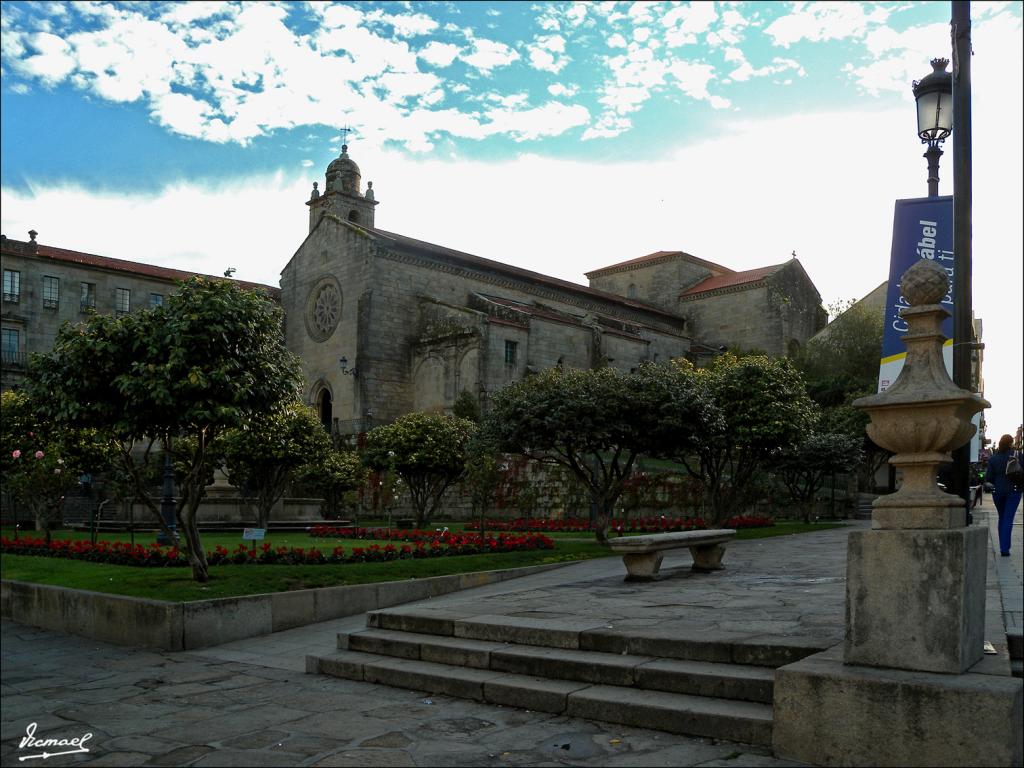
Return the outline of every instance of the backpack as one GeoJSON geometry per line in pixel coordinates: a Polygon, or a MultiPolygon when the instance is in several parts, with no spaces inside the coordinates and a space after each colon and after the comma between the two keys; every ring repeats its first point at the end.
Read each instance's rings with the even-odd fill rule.
{"type": "Polygon", "coordinates": [[[1008,481],[1015,485],[1021,485],[1024,480],[1024,470],[1021,465],[1020,461],[1016,455],[1011,454],[1007,461],[1005,469],[1005,475],[1008,481]]]}

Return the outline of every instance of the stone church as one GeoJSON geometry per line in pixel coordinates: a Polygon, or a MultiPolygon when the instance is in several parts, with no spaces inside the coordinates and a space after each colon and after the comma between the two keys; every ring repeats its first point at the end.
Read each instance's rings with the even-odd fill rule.
{"type": "Polygon", "coordinates": [[[376,228],[376,198],[371,181],[363,187],[360,170],[343,145],[341,155],[328,165],[323,193],[316,182],[308,202],[310,231],[281,273],[280,296],[286,314],[286,345],[301,358],[307,382],[306,399],[317,408],[326,427],[351,435],[410,411],[450,408],[461,392],[468,391],[483,404],[492,392],[530,372],[556,366],[584,369],[607,365],[629,371],[643,362],[685,357],[700,365],[727,347],[754,349],[776,356],[791,354],[826,324],[819,293],[797,259],[742,272],[678,251],[661,251],[590,271],[587,287],[376,228]]]}

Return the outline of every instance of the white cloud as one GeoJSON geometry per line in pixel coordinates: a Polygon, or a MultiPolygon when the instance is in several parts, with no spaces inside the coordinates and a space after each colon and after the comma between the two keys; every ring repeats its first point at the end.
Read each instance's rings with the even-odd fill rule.
{"type": "Polygon", "coordinates": [[[749,62],[741,50],[734,47],[728,47],[725,52],[725,59],[738,65],[728,76],[733,81],[741,82],[756,77],[762,77],[777,74],[791,70],[795,71],[798,76],[803,76],[807,73],[797,61],[775,56],[770,64],[755,69],[749,62]]]}
{"type": "Polygon", "coordinates": [[[714,3],[706,2],[698,2],[685,5],[675,5],[661,17],[661,23],[666,28],[665,35],[666,43],[671,47],[678,47],[683,45],[697,43],[699,35],[705,33],[718,18],[714,3]]]}
{"type": "Polygon", "coordinates": [[[588,124],[590,117],[589,111],[581,105],[566,105],[559,102],[551,102],[543,106],[531,109],[513,109],[491,110],[485,113],[491,123],[487,128],[489,133],[509,134],[517,141],[532,140],[548,136],[560,135],[569,129],[588,124]]]}
{"type": "Polygon", "coordinates": [[[555,83],[548,86],[548,92],[555,97],[571,97],[576,95],[578,91],[578,86],[574,85],[567,86],[567,85],[560,83],[555,83]]]}
{"type": "Polygon", "coordinates": [[[449,66],[455,59],[461,50],[459,46],[436,41],[432,41],[416,54],[422,59],[429,64],[435,67],[442,68],[449,66]]]}
{"type": "Polygon", "coordinates": [[[565,39],[559,35],[549,35],[536,38],[535,42],[525,47],[529,55],[529,63],[534,69],[551,72],[557,74],[568,64],[569,58],[565,55],[565,39]]]}
{"type": "Polygon", "coordinates": [[[76,63],[71,47],[66,41],[52,34],[44,32],[28,36],[25,40],[30,50],[36,50],[34,54],[10,62],[11,66],[22,74],[42,80],[44,84],[51,85],[61,82],[75,69],[76,63]]]}
{"type": "Polygon", "coordinates": [[[368,20],[374,21],[379,20],[391,26],[398,37],[412,37],[426,35],[438,28],[438,22],[426,15],[418,13],[412,14],[387,14],[378,11],[367,16],[368,20]]]}
{"type": "Polygon", "coordinates": [[[499,67],[508,66],[520,58],[518,52],[502,42],[487,39],[477,38],[472,41],[472,53],[463,57],[463,61],[470,66],[475,68],[486,74],[499,67]]]}
{"type": "Polygon", "coordinates": [[[623,36],[619,33],[615,33],[607,38],[606,43],[608,47],[617,48],[627,48],[627,42],[623,36]]]}
{"type": "Polygon", "coordinates": [[[773,39],[775,45],[786,47],[805,39],[814,42],[834,39],[853,38],[863,38],[870,28],[884,23],[895,8],[891,5],[875,5],[868,10],[865,5],[857,2],[817,2],[805,4],[798,3],[794,12],[775,20],[764,29],[765,33],[773,39]]]}

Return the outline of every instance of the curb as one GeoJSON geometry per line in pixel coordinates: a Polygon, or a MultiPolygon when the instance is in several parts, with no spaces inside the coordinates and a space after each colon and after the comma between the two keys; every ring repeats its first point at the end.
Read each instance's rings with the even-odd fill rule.
{"type": "Polygon", "coordinates": [[[412,602],[558,568],[576,561],[500,570],[482,571],[409,580],[329,587],[178,603],[137,598],[13,580],[0,580],[0,615],[15,622],[125,646],[174,651],[203,648],[412,602]]]}

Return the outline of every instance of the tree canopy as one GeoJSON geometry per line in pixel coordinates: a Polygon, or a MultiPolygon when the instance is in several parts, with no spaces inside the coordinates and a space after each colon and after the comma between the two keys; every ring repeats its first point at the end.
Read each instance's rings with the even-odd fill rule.
{"type": "Polygon", "coordinates": [[[692,475],[703,480],[708,491],[712,522],[717,523],[745,508],[753,478],[773,452],[797,444],[817,422],[818,410],[807,394],[800,376],[788,360],[756,356],[739,357],[726,353],[715,359],[710,366],[694,371],[694,377],[701,397],[715,414],[715,418],[706,419],[705,425],[692,441],[681,441],[663,456],[680,461],[692,475]]]}
{"type": "Polygon", "coordinates": [[[230,483],[242,490],[245,497],[255,497],[257,510],[257,527],[267,528],[271,509],[282,497],[290,480],[297,476],[305,465],[322,465],[333,448],[329,437],[324,430],[317,415],[312,409],[296,400],[285,404],[280,410],[257,413],[241,425],[226,432],[222,439],[222,452],[230,483]]]}
{"type": "Polygon", "coordinates": [[[194,441],[176,509],[194,576],[199,582],[208,579],[206,559],[199,538],[196,516],[210,468],[207,447],[223,430],[239,426],[257,414],[275,411],[298,396],[299,363],[283,345],[281,309],[260,292],[244,290],[232,282],[195,277],[181,284],[165,305],[122,316],[93,315],[83,324],[62,326],[51,354],[33,357],[29,379],[57,423],[96,428],[110,433],[117,439],[123,467],[136,479],[139,494],[159,520],[160,514],[142,486],[142,476],[131,455],[134,442],[157,436],[169,452],[174,438],[185,435],[194,441]]]}
{"type": "Polygon", "coordinates": [[[613,511],[640,454],[658,455],[668,452],[670,445],[690,446],[716,416],[705,397],[698,391],[690,369],[669,364],[648,364],[629,374],[609,367],[587,370],[551,369],[512,384],[496,393],[481,428],[497,451],[522,454],[537,461],[560,464],[572,472],[588,490],[596,509],[595,531],[599,541],[605,541],[613,511]]]}
{"type": "Polygon", "coordinates": [[[465,469],[467,444],[476,426],[466,419],[435,413],[410,413],[400,417],[391,424],[375,428],[367,433],[362,459],[370,468],[383,471],[392,470],[404,481],[409,491],[416,515],[416,523],[419,528],[429,523],[448,487],[461,478],[465,469]]]}

